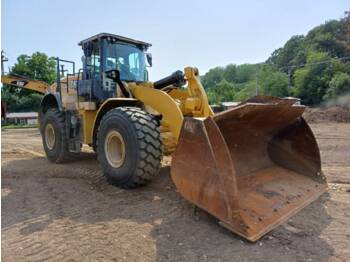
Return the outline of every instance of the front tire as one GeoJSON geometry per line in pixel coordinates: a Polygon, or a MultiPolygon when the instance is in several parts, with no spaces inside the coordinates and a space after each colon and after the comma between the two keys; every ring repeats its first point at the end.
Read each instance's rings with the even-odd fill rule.
{"type": "Polygon", "coordinates": [[[98,159],[103,171],[109,182],[117,186],[127,188],[134,188],[145,184],[151,180],[159,171],[161,164],[162,150],[162,146],[158,124],[154,117],[138,108],[134,107],[122,107],[109,110],[101,121],[97,135],[97,153],[98,159]]]}
{"type": "Polygon", "coordinates": [[[68,141],[66,131],[65,117],[64,113],[59,111],[55,108],[51,108],[42,116],[41,123],[41,133],[43,142],[43,146],[48,160],[55,163],[62,163],[67,161],[72,157],[68,150],[68,141]]]}

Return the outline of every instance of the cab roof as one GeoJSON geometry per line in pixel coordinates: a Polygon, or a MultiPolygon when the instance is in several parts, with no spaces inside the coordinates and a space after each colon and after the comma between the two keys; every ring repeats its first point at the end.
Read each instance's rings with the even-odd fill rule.
{"type": "Polygon", "coordinates": [[[84,44],[92,41],[97,40],[101,38],[109,38],[119,41],[132,44],[139,45],[143,46],[147,48],[151,46],[153,46],[149,43],[125,37],[118,35],[107,33],[101,33],[96,35],[95,35],[79,42],[78,45],[82,46],[84,44]]]}

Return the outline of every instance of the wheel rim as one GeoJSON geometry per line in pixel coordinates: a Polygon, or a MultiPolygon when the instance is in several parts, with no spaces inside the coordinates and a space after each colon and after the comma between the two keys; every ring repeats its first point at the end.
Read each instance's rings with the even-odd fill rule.
{"type": "Polygon", "coordinates": [[[51,151],[54,147],[56,138],[55,137],[55,133],[53,125],[50,123],[46,125],[45,132],[45,139],[46,145],[51,151]]]}
{"type": "Polygon", "coordinates": [[[115,130],[111,130],[106,136],[104,150],[105,148],[105,155],[109,164],[114,168],[118,168],[123,165],[125,158],[125,145],[124,140],[122,136],[119,132],[115,130]]]}

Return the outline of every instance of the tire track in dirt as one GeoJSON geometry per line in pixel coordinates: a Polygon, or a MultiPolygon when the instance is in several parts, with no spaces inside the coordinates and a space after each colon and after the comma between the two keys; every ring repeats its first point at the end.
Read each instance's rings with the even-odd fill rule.
{"type": "MultiPolygon", "coordinates": [[[[129,231],[135,229],[135,222],[124,231],[115,230],[115,225],[103,225],[86,224],[84,221],[97,221],[105,219],[104,211],[110,209],[113,202],[109,197],[119,194],[126,194],[133,197],[133,193],[110,186],[104,178],[95,159],[94,154],[85,155],[66,165],[52,165],[43,158],[32,158],[33,152],[26,150],[13,150],[14,158],[5,161],[4,169],[7,181],[13,181],[13,184],[20,182],[29,182],[41,184],[40,193],[29,196],[33,201],[25,201],[15,208],[23,221],[7,227],[3,227],[3,234],[17,235],[9,244],[12,248],[3,247],[7,252],[21,254],[17,257],[27,258],[26,260],[34,261],[38,259],[49,260],[53,258],[57,261],[72,259],[79,260],[87,254],[91,257],[104,261],[110,259],[110,249],[106,243],[113,243],[113,235],[120,234],[127,239],[129,231]],[[78,194],[80,198],[70,203],[66,200],[71,195],[78,194]],[[20,162],[28,161],[21,165],[16,164],[7,166],[10,161],[20,162]],[[44,237],[49,241],[28,241],[33,238],[39,239],[44,237]],[[38,206],[38,210],[27,209],[28,206],[38,206]],[[78,227],[75,221],[82,221],[83,221],[78,227]],[[18,154],[21,154],[21,160],[17,161],[18,154]],[[62,188],[66,188],[66,195],[62,192],[62,188]],[[43,213],[51,215],[42,217],[43,213]],[[44,234],[40,234],[42,230],[46,230],[44,234]],[[43,201],[42,193],[46,196],[43,201]],[[81,182],[85,183],[82,189],[81,182]],[[78,238],[80,243],[75,243],[78,238]],[[81,205],[82,200],[86,201],[81,205]],[[78,182],[79,186],[74,185],[78,182]]],[[[122,206],[129,206],[128,197],[122,196],[117,202],[122,206]]],[[[133,206],[141,210],[146,207],[141,203],[133,206]]],[[[145,198],[141,195],[133,198],[137,201],[145,198]]],[[[131,222],[121,223],[121,229],[131,222]]],[[[154,256],[154,252],[147,252],[154,256]]],[[[149,235],[149,230],[144,235],[149,235]]],[[[130,239],[129,243],[135,241],[130,239]]],[[[143,246],[144,254],[146,249],[143,246]]],[[[134,253],[139,254],[135,249],[134,253]]],[[[20,192],[21,196],[25,192],[20,192]]]]}
{"type": "MultiPolygon", "coordinates": [[[[248,260],[261,261],[271,260],[278,261],[344,261],[349,257],[348,248],[350,234],[349,227],[350,209],[346,184],[331,184],[330,193],[325,195],[289,221],[285,226],[279,227],[255,244],[248,243],[217,225],[216,219],[204,212],[196,209],[177,193],[169,177],[169,167],[163,167],[160,173],[149,186],[133,190],[126,190],[115,188],[107,183],[96,160],[96,155],[85,148],[83,154],[65,165],[55,165],[29,151],[43,154],[40,136],[35,136],[33,132],[29,132],[30,138],[26,145],[24,138],[17,144],[15,136],[26,136],[26,131],[3,135],[2,184],[2,227],[2,260],[7,261],[192,261],[232,261],[232,257],[240,261],[248,260]],[[16,146],[24,147],[25,151],[13,148],[16,146]],[[7,135],[12,136],[9,141],[7,135]]],[[[345,157],[335,158],[340,154],[334,146],[338,145],[345,153],[350,150],[350,145],[344,140],[327,138],[319,141],[326,164],[325,169],[328,178],[344,180],[341,175],[348,166],[345,157]]],[[[345,136],[333,127],[320,125],[316,127],[320,134],[331,136],[333,128],[338,135],[345,136]]],[[[169,164],[169,158],[164,163],[169,164]]]]}

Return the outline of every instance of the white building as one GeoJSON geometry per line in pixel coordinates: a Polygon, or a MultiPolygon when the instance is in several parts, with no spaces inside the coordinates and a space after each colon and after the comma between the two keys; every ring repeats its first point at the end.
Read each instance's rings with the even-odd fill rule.
{"type": "Polygon", "coordinates": [[[16,124],[29,125],[33,125],[38,124],[38,113],[36,112],[15,112],[13,113],[7,113],[6,116],[6,122],[9,123],[16,124]]]}
{"type": "Polygon", "coordinates": [[[224,107],[224,111],[225,110],[235,107],[241,103],[242,102],[236,102],[230,101],[232,102],[223,102],[220,104],[224,107]]]}

